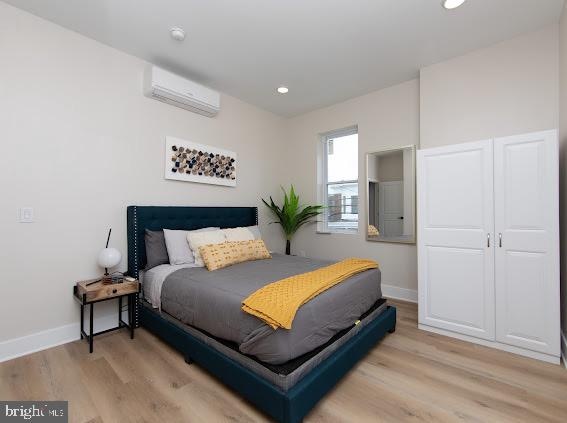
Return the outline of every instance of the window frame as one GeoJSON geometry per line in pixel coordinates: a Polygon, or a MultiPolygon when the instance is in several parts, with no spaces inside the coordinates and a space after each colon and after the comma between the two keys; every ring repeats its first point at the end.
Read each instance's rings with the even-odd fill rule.
{"type": "Polygon", "coordinates": [[[320,134],[320,140],[319,144],[320,158],[319,163],[320,167],[319,172],[320,177],[318,193],[319,199],[319,203],[325,207],[324,213],[322,214],[323,218],[319,223],[317,230],[318,233],[323,233],[328,234],[332,233],[349,234],[358,234],[360,225],[360,190],[359,181],[360,177],[359,166],[359,154],[357,154],[357,180],[350,180],[329,182],[328,177],[328,140],[357,134],[357,151],[359,146],[358,133],[358,125],[354,125],[349,127],[331,131],[320,134]],[[359,203],[358,208],[358,218],[356,224],[356,228],[335,228],[329,227],[329,222],[327,213],[327,209],[329,204],[328,199],[328,190],[329,186],[334,185],[349,184],[357,183],[359,192],[358,199],[359,203]]]}

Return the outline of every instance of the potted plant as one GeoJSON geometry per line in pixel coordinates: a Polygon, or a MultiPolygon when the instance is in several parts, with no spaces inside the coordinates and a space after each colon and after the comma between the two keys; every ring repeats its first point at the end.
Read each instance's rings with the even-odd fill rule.
{"type": "Polygon", "coordinates": [[[267,206],[278,219],[272,223],[280,224],[285,235],[286,239],[286,254],[290,256],[291,240],[293,236],[299,228],[307,223],[315,222],[312,219],[322,213],[324,207],[320,205],[301,206],[299,202],[299,197],[295,192],[292,184],[288,195],[283,187],[281,188],[284,194],[284,202],[281,207],[276,204],[270,195],[270,204],[263,199],[263,203],[267,206]]]}

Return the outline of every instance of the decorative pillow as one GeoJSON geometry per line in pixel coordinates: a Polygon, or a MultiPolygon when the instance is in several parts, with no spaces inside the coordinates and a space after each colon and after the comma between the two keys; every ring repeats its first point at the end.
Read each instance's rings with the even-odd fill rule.
{"type": "Polygon", "coordinates": [[[376,227],[376,226],[369,224],[368,227],[368,235],[371,236],[378,236],[380,235],[379,231],[376,227]]]}
{"type": "Polygon", "coordinates": [[[153,231],[146,229],[145,234],[146,262],[145,270],[149,270],[159,265],[169,263],[169,258],[165,241],[163,230],[153,231]]]}
{"type": "Polygon", "coordinates": [[[194,263],[194,256],[188,243],[188,233],[196,233],[217,231],[221,228],[215,227],[208,227],[192,231],[178,230],[173,230],[165,229],[163,230],[167,251],[170,265],[189,264],[194,263]]]}
{"type": "Polygon", "coordinates": [[[187,237],[187,241],[189,246],[192,251],[194,257],[194,261],[197,266],[203,267],[204,263],[202,259],[200,254],[199,247],[210,244],[218,244],[222,243],[226,241],[224,233],[220,230],[214,230],[216,231],[200,232],[192,232],[188,233],[187,237]]]}
{"type": "Polygon", "coordinates": [[[222,231],[226,237],[226,241],[232,242],[241,241],[254,240],[255,238],[252,232],[248,228],[242,227],[238,227],[236,228],[232,228],[222,229],[222,231]]]}
{"type": "Polygon", "coordinates": [[[217,270],[231,265],[243,262],[271,258],[271,256],[265,245],[264,240],[249,240],[247,241],[225,242],[220,244],[204,245],[199,248],[203,260],[206,266],[209,271],[217,270]]]}

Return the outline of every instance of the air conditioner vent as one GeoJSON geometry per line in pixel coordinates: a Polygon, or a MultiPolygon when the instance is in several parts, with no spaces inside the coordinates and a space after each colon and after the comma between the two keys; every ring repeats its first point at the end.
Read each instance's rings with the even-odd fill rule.
{"type": "Polygon", "coordinates": [[[212,117],[216,115],[220,110],[220,94],[208,88],[169,72],[155,66],[151,65],[146,70],[144,78],[144,95],[167,103],[205,116],[212,117]]]}

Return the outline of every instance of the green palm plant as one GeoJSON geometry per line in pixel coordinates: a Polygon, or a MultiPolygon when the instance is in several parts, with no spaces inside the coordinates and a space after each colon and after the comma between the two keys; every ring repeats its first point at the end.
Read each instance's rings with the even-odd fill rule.
{"type": "Polygon", "coordinates": [[[278,206],[270,195],[270,204],[263,199],[263,203],[270,209],[278,220],[270,223],[276,223],[281,226],[286,238],[286,254],[289,255],[291,248],[291,240],[298,229],[305,224],[315,222],[311,220],[323,212],[323,206],[317,205],[302,206],[299,201],[299,197],[295,192],[292,184],[288,194],[282,186],[281,188],[284,194],[284,202],[282,206],[278,206]]]}

